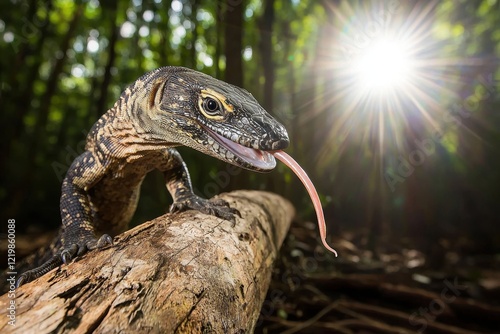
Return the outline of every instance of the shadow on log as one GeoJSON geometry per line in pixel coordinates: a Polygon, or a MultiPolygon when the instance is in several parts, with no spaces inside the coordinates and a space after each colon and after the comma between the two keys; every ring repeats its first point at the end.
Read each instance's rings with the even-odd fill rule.
{"type": "Polygon", "coordinates": [[[257,321],[270,281],[273,263],[277,256],[294,214],[293,206],[281,197],[270,193],[258,191],[237,191],[219,196],[242,213],[234,228],[230,222],[194,211],[177,214],[167,214],[129,230],[115,238],[115,244],[103,250],[90,252],[69,265],[55,269],[43,277],[21,287],[16,292],[16,318],[15,327],[8,324],[8,306],[11,301],[6,294],[0,297],[0,332],[25,333],[91,333],[237,333],[252,332],[257,321]]]}

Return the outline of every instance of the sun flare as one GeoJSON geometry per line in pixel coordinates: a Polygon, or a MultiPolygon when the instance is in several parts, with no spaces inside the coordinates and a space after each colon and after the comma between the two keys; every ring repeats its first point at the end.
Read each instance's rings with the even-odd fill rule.
{"type": "Polygon", "coordinates": [[[413,136],[418,133],[420,137],[443,130],[444,126],[442,120],[447,111],[445,105],[453,94],[454,87],[460,87],[460,81],[455,75],[454,66],[463,64],[462,59],[442,57],[443,41],[436,37],[436,30],[432,25],[431,14],[437,7],[437,3],[430,3],[415,7],[409,12],[405,6],[387,7],[369,6],[357,9],[346,4],[342,11],[332,6],[332,12],[335,17],[331,25],[327,26],[320,52],[320,60],[316,63],[325,81],[322,101],[324,110],[331,113],[329,119],[330,129],[324,142],[330,143],[319,153],[319,160],[324,164],[331,163],[332,151],[341,152],[349,147],[349,143],[365,143],[370,149],[367,154],[376,153],[384,159],[391,159],[412,144],[413,136]],[[443,100],[443,96],[447,96],[448,100],[443,100]]]}
{"type": "Polygon", "coordinates": [[[375,93],[382,94],[400,89],[404,89],[405,84],[410,81],[413,67],[411,54],[404,42],[388,38],[384,38],[373,42],[369,47],[367,47],[365,52],[359,54],[353,61],[351,66],[353,73],[356,77],[357,85],[364,93],[375,93]]]}

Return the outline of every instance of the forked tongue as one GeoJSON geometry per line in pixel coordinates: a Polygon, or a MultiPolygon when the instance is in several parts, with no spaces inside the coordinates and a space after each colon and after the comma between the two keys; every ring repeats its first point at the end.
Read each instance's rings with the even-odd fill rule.
{"type": "Polygon", "coordinates": [[[275,151],[271,153],[279,160],[289,167],[298,177],[304,185],[307,190],[312,201],[317,215],[318,225],[322,242],[325,248],[332,252],[337,256],[338,256],[336,251],[327,244],[326,239],[326,225],[320,199],[316,190],[312,182],[309,178],[307,174],[294,159],[283,151],[275,151]]]}

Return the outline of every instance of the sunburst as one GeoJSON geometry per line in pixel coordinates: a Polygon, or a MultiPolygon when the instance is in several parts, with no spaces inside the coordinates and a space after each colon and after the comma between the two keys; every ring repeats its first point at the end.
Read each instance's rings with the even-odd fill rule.
{"type": "Polygon", "coordinates": [[[411,53],[408,46],[405,42],[386,36],[382,38],[378,38],[365,53],[361,53],[355,58],[350,66],[353,73],[356,77],[357,84],[361,94],[365,95],[374,94],[382,94],[387,95],[398,91],[407,89],[412,76],[415,75],[414,71],[414,65],[411,53]]]}
{"type": "Polygon", "coordinates": [[[416,120],[430,131],[439,130],[439,113],[443,111],[442,96],[451,93],[458,83],[457,78],[447,74],[446,67],[457,60],[439,58],[438,54],[442,45],[433,35],[430,13],[436,9],[437,2],[430,2],[424,7],[411,9],[405,8],[402,3],[397,7],[377,7],[353,9],[348,2],[344,2],[342,8],[331,8],[336,23],[326,29],[333,31],[332,44],[321,49],[321,62],[317,65],[333,73],[332,77],[335,82],[335,91],[327,92],[332,103],[324,108],[334,113],[332,127],[325,142],[335,144],[325,145],[320,153],[320,160],[330,160],[332,155],[332,145],[342,149],[346,146],[339,142],[339,138],[354,138],[365,144],[371,150],[376,142],[379,152],[382,156],[389,143],[392,149],[404,149],[408,134],[408,130],[416,120]]]}

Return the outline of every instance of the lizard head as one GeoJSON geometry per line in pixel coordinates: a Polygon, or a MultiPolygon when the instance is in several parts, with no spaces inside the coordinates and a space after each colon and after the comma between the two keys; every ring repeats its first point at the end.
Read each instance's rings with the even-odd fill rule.
{"type": "Polygon", "coordinates": [[[160,126],[150,127],[156,139],[187,146],[219,159],[244,168],[256,171],[270,171],[277,165],[271,151],[285,149],[289,143],[288,135],[284,126],[270,116],[248,91],[196,71],[180,67],[165,67],[152,72],[148,80],[152,80],[146,97],[148,102],[147,113],[148,117],[160,126]]]}

